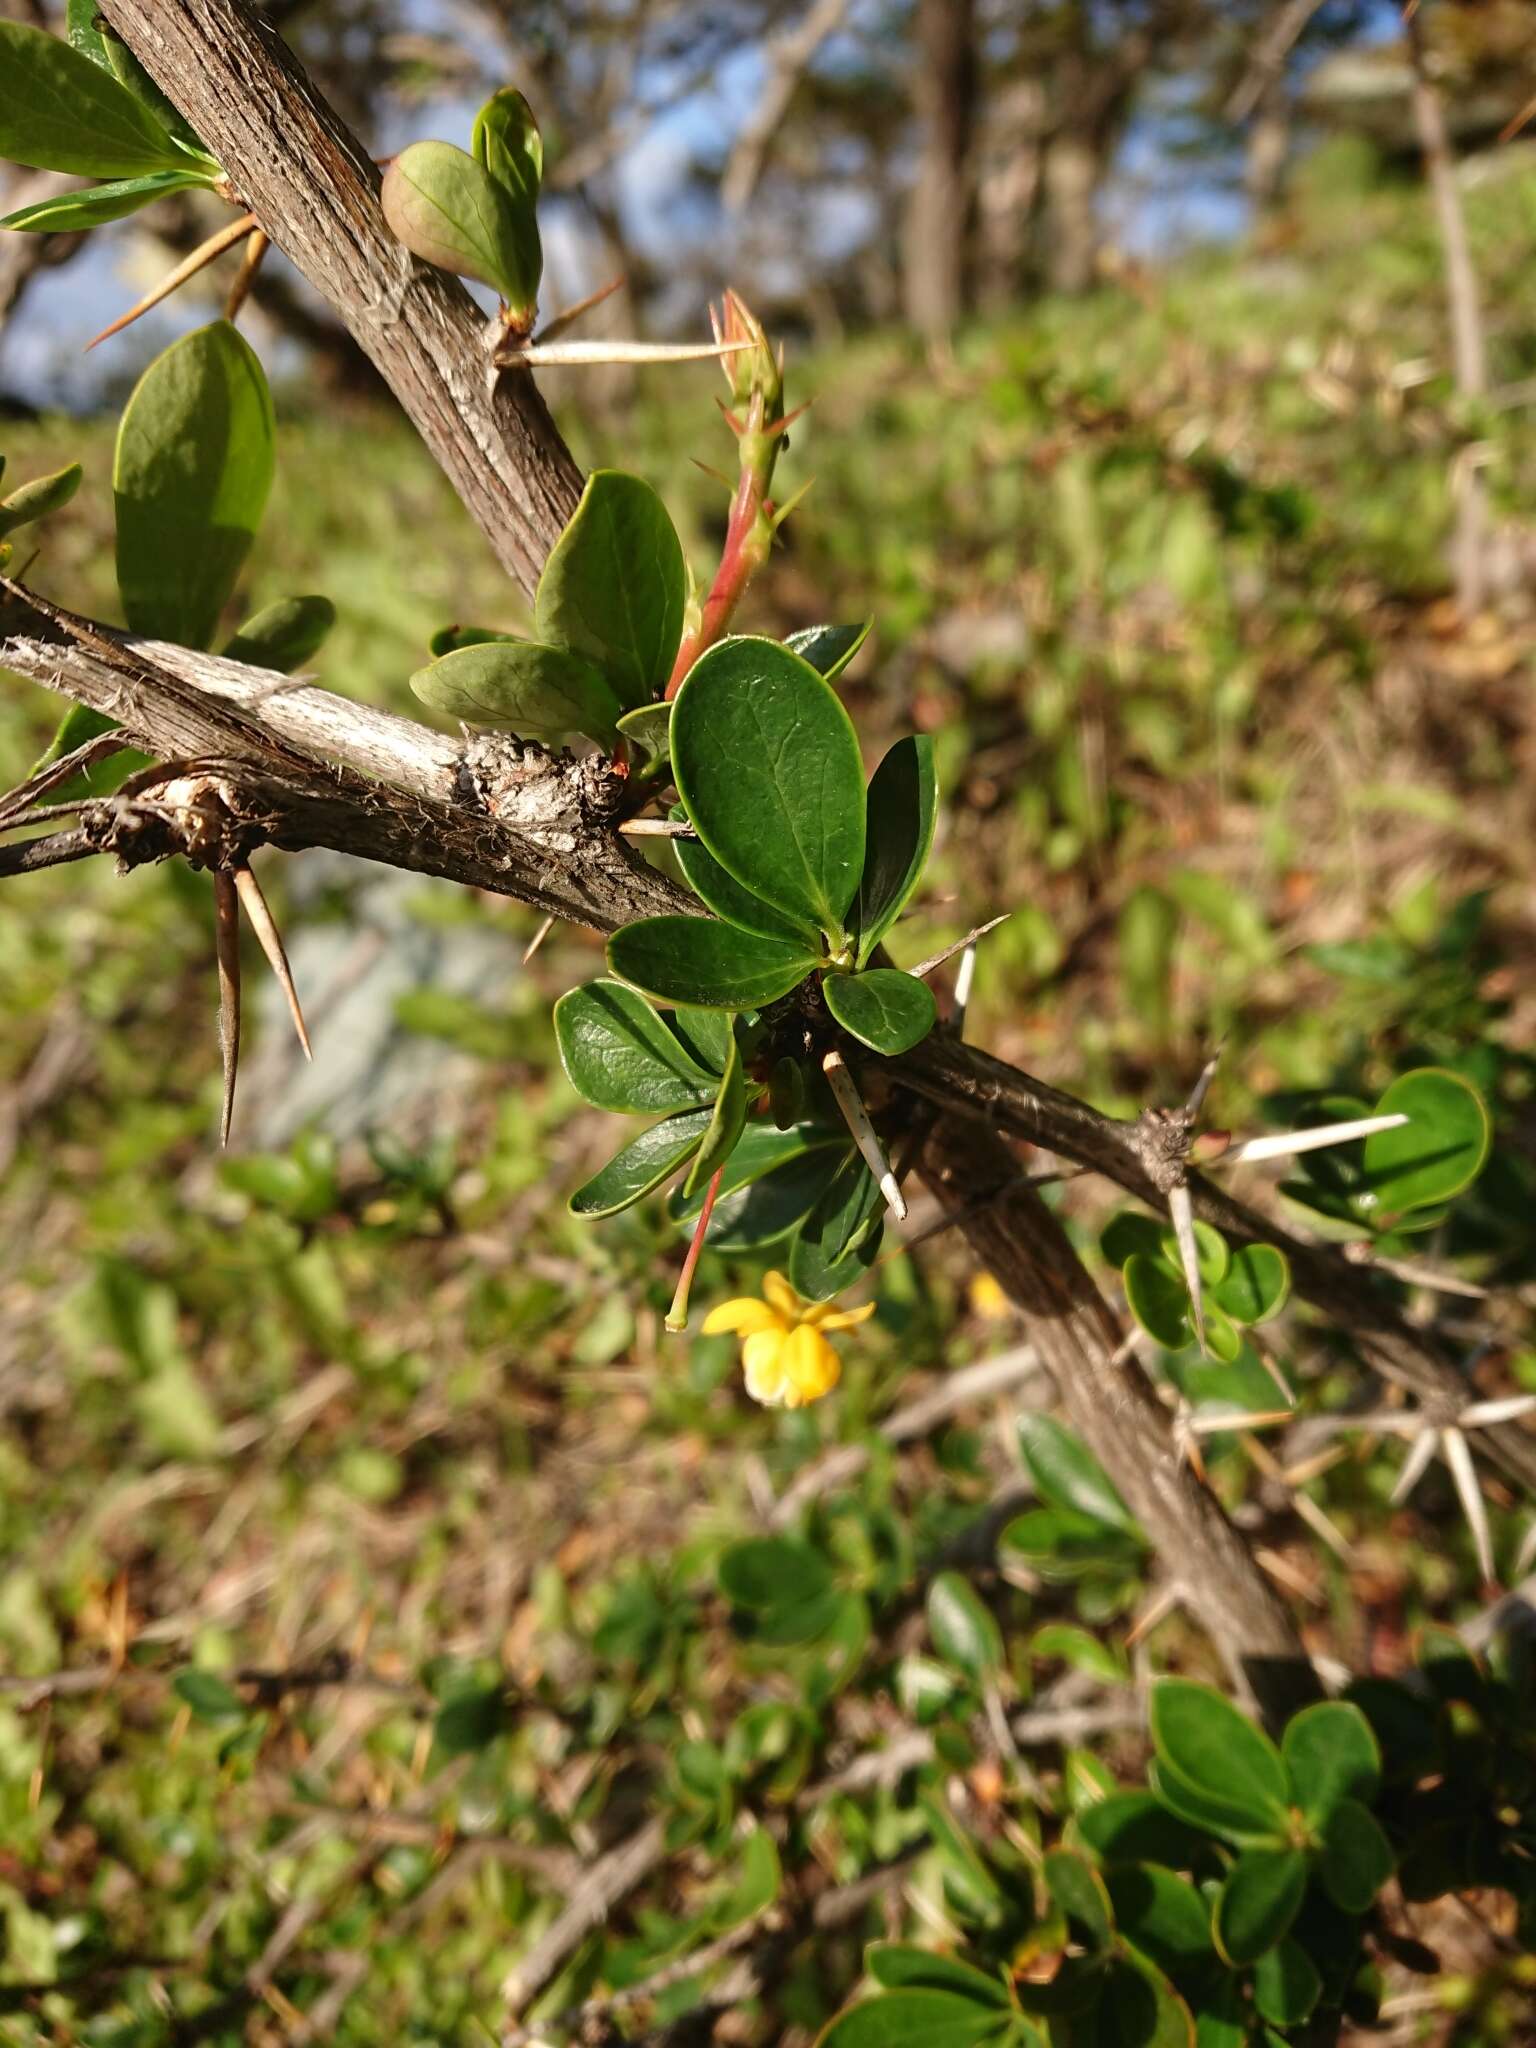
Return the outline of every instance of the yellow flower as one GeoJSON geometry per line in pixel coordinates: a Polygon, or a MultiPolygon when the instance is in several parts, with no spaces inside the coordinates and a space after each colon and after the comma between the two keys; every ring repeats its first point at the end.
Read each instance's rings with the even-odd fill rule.
{"type": "Polygon", "coordinates": [[[841,1362],[824,1332],[853,1328],[874,1313],[874,1302],[853,1310],[836,1311],[830,1303],[805,1303],[780,1272],[771,1271],[764,1275],[762,1300],[747,1296],[722,1303],[710,1312],[702,1326],[705,1336],[730,1332],[742,1338],[742,1361],[747,1392],[763,1405],[796,1408],[823,1397],[838,1383],[841,1362]]]}
{"type": "Polygon", "coordinates": [[[969,1285],[968,1292],[971,1309],[984,1321],[994,1322],[1006,1319],[1012,1313],[1012,1305],[1002,1287],[993,1274],[984,1270],[974,1276],[969,1285]]]}

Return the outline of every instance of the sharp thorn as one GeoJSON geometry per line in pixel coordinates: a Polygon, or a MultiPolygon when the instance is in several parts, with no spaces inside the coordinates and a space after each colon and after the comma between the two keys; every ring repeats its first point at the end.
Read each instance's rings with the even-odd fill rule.
{"type": "Polygon", "coordinates": [[[226,300],[224,318],[231,323],[236,321],[251,291],[270,243],[264,231],[258,228],[252,233],[226,300]]]}
{"type": "Polygon", "coordinates": [[[1202,1353],[1206,1352],[1206,1343],[1203,1292],[1191,1196],[1187,1185],[1181,1183],[1169,1191],[1169,1211],[1178,1246],[1183,1273],[1190,1295],[1192,1316],[1196,1337],[1202,1353]]]}
{"type": "Polygon", "coordinates": [[[255,214],[245,214],[209,238],[193,251],[130,309],[95,336],[86,346],[86,352],[123,330],[173,293],[206,266],[246,237],[260,232],[255,214]]]}
{"type": "Polygon", "coordinates": [[[1215,1074],[1224,1046],[1224,1039],[1218,1044],[1204,1066],[1185,1105],[1186,1114],[1191,1123],[1198,1117],[1215,1074]]]}
{"type": "Polygon", "coordinates": [[[577,367],[619,364],[682,363],[715,359],[722,355],[737,353],[751,344],[672,344],[625,340],[610,341],[561,341],[513,345],[497,353],[495,360],[497,368],[577,367]]]}
{"type": "Polygon", "coordinates": [[[1222,1164],[1234,1164],[1291,1156],[1315,1149],[1347,1142],[1402,1125],[1409,1121],[1404,1113],[1364,1118],[1293,1132],[1255,1138],[1233,1147],[1225,1153],[1222,1164]]]}
{"type": "Polygon", "coordinates": [[[227,1149],[231,1131],[240,1045],[241,999],[238,898],[232,876],[225,871],[214,874],[215,934],[219,990],[219,1041],[223,1074],[223,1090],[220,1135],[221,1146],[227,1149]]]}
{"type": "Polygon", "coordinates": [[[267,960],[283,991],[299,1042],[306,1058],[312,1061],[313,1052],[281,936],[255,876],[249,868],[235,870],[233,878],[235,888],[267,960]]]}
{"type": "Polygon", "coordinates": [[[1472,1536],[1479,1565],[1486,1583],[1495,1581],[1495,1566],[1490,1526],[1469,1445],[1461,1429],[1450,1426],[1441,1432],[1443,1452],[1472,1536]]]}
{"type": "Polygon", "coordinates": [[[555,914],[549,914],[544,917],[526,946],[521,957],[521,964],[525,966],[530,964],[549,935],[557,921],[555,914]]]}
{"type": "Polygon", "coordinates": [[[1434,1457],[1439,1446],[1440,1431],[1426,1425],[1413,1440],[1389,1499],[1391,1506],[1399,1506],[1408,1498],[1434,1457]]]}
{"type": "Polygon", "coordinates": [[[841,1053],[834,1049],[824,1056],[823,1071],[858,1150],[877,1183],[890,1211],[897,1221],[906,1220],[908,1208],[879,1137],[873,1126],[841,1053]]]}
{"type": "MultiPolygon", "coordinates": [[[[973,948],[978,940],[998,927],[1010,917],[1012,913],[1002,913],[967,934],[906,971],[914,978],[924,979],[957,953],[973,948]]],[[[969,996],[969,978],[963,961],[956,983],[956,1007],[963,1008],[969,996]],[[961,978],[966,980],[965,995],[960,994],[961,978]]],[[[970,971],[974,973],[974,960],[970,971]]]]}
{"type": "Polygon", "coordinates": [[[594,309],[626,283],[625,275],[620,274],[579,301],[553,315],[532,337],[534,345],[541,345],[557,338],[588,312],[594,309]]]}

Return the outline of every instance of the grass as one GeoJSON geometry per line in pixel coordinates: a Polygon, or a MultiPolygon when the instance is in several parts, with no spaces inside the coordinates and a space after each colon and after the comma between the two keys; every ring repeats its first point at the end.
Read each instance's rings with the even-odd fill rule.
{"type": "MultiPolygon", "coordinates": [[[[608,1842],[659,1798],[693,1855],[579,1955],[551,2003],[662,1957],[734,1850],[677,1774],[679,1745],[724,1739],[750,1705],[811,1711],[814,1755],[891,1725],[919,1568],[980,1513],[1009,1457],[989,1413],[968,1414],[834,1498],[813,1526],[877,1626],[832,1705],[794,1663],[744,1649],[712,1587],[716,1557],[823,1444],[865,1441],[874,1418],[1010,1336],[950,1242],[880,1269],[878,1318],[851,1343],[837,1399],[798,1417],[750,1410],[725,1341],[661,1337],[677,1244],[649,1207],[593,1229],[566,1217],[562,1197],[614,1144],[610,1121],[580,1108],[554,1062],[549,1001],[599,962],[589,935],[562,932],[495,1001],[418,994],[396,1026],[468,1053],[475,1082],[428,1136],[220,1160],[207,879],[172,868],[121,880],[99,865],[26,878],[0,893],[6,1032],[0,1042],[0,1314],[0,1673],[101,1666],[101,1684],[42,1703],[0,1696],[0,2041],[302,2039],[301,2014],[344,2041],[484,2039],[502,1975],[560,1903],[506,1848],[608,1842]],[[237,1673],[298,1668],[350,1675],[268,1700],[237,1673]],[[474,1742],[444,1741],[445,1700],[493,1701],[474,1742]]],[[[1465,1065],[1494,1101],[1502,1142],[1483,1194],[1433,1250],[1501,1288],[1531,1285],[1533,942],[1531,608],[1522,585],[1471,627],[1450,616],[1443,566],[1449,456],[1472,425],[1486,430],[1511,559],[1536,487],[1523,411],[1461,421],[1448,393],[1429,217],[1413,195],[1343,185],[1321,165],[1285,245],[1247,261],[1222,253],[966,334],[942,367],[886,334],[791,370],[818,400],[788,465],[817,484],[745,623],[774,630],[873,611],[878,632],[848,691],[872,750],[912,723],[935,733],[947,816],[928,899],[896,946],[912,959],[1002,907],[1013,914],[982,954],[972,1035],[1114,1111],[1182,1093],[1210,1041],[1227,1034],[1217,1113],[1246,1127],[1285,1091],[1376,1089],[1414,1059],[1465,1065]]],[[[307,411],[298,392],[284,406],[278,489],[248,574],[250,605],[311,588],[334,598],[340,622],[316,665],[328,685],[403,710],[430,630],[451,619],[517,624],[520,610],[425,455],[394,419],[307,411]]],[[[1413,1624],[1466,1614],[1479,1596],[1468,1544],[1436,1479],[1387,1520],[1395,1457],[1361,1451],[1312,1487],[1360,1549],[1346,1574],[1268,1502],[1269,1532],[1338,1655],[1392,1663],[1413,1624]]],[[[703,374],[685,373],[602,419],[565,411],[583,461],[621,460],[664,488],[702,570],[722,512],[685,457],[719,458],[703,374]]],[[[110,423],[51,420],[6,429],[13,478],[81,456],[87,485],[49,532],[39,587],[111,618],[110,423]]],[[[1473,203],[1500,382],[1530,371],[1533,172],[1518,158],[1473,203]]],[[[857,1929],[796,1948],[758,2034],[802,2040],[857,1982],[857,1929]]],[[[912,1834],[909,1801],[834,1801],[812,1836],[830,1881],[847,1880],[912,1834]]],[[[1457,1967],[1477,1989],[1471,2042],[1518,2040],[1526,1992],[1489,1943],[1461,1938],[1457,1967]]],[[[1139,1597],[1133,1585],[994,1593],[1007,1614],[1104,1622],[1139,1597]]],[[[53,707],[20,685],[0,696],[0,773],[15,781],[47,740],[53,707]]],[[[1282,1339],[1313,1409],[1345,1403],[1359,1378],[1297,1320],[1282,1339]]],[[[1536,1354],[1514,1299],[1489,1311],[1493,1386],[1536,1387],[1536,1354]]],[[[533,927],[518,907],[419,896],[407,919],[466,918],[514,954],[533,927]]],[[[1218,1439],[1211,1469],[1231,1497],[1252,1493],[1241,1449],[1218,1439]]],[[[752,1277],[711,1254],[694,1297],[704,1306],[752,1277]]],[[[1111,1208],[1091,1187],[1065,1205],[1086,1248],[1111,1208]]],[[[1011,1630],[1020,1691],[1054,1673],[1011,1630]]],[[[1201,1670],[1208,1653],[1177,1629],[1157,1652],[1201,1670]]],[[[1513,1563],[1521,1518],[1495,1499],[1501,1561],[1513,1563]]]]}

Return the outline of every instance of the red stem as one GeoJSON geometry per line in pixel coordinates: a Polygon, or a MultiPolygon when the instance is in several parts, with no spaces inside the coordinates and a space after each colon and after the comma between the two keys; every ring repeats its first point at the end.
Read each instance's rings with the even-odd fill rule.
{"type": "Polygon", "coordinates": [[[686,1329],[689,1299],[693,1279],[715,1203],[724,1164],[715,1171],[708,1185],[692,1239],[665,1322],[667,1330],[675,1334],[686,1329]]]}

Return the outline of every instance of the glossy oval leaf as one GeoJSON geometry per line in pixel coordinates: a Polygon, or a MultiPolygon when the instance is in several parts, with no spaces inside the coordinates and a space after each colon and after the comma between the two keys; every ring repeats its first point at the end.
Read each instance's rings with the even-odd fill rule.
{"type": "Polygon", "coordinates": [[[565,993],[553,1007],[558,1050],[566,1075],[583,1099],[599,1108],[622,1113],[649,1113],[708,1105],[718,1090],[718,1079],[697,1062],[645,1000],[618,981],[600,979],[565,993]]]}
{"type": "Polygon", "coordinates": [[[846,1031],[876,1052],[891,1058],[903,1053],[926,1037],[937,1018],[936,1001],[928,985],[897,969],[870,969],[856,974],[831,973],[824,976],[821,989],[829,1012],[846,1031]]]}
{"type": "MultiPolygon", "coordinates": [[[[685,881],[712,912],[737,927],[803,949],[817,936],[802,923],[783,914],[734,879],[698,839],[673,841],[672,849],[685,881]]],[[[684,819],[688,815],[680,804],[672,811],[673,818],[684,819]]]]}
{"type": "Polygon", "coordinates": [[[705,1108],[671,1117],[647,1130],[620,1150],[604,1167],[569,1198],[568,1207],[573,1214],[587,1218],[605,1217],[628,1207],[663,1184],[694,1154],[710,1122],[712,1110],[705,1108]]]}
{"type": "Polygon", "coordinates": [[[739,1044],[733,1033],[709,1124],[685,1182],[685,1194],[702,1194],[717,1171],[725,1165],[741,1136],[746,1120],[748,1101],[739,1044]]]}
{"type": "Polygon", "coordinates": [[[385,219],[396,238],[417,257],[454,274],[493,286],[516,314],[531,314],[536,297],[541,263],[537,227],[513,197],[471,154],[447,142],[429,140],[413,143],[395,157],[385,172],[380,197],[385,219]]]}
{"type": "Polygon", "coordinates": [[[681,637],[688,577],[680,541],[662,500],[644,480],[616,470],[596,470],[588,477],[578,508],[548,558],[535,598],[535,624],[539,638],[568,650],[599,669],[625,708],[639,707],[660,696],[668,681],[681,637]]]}
{"type": "Polygon", "coordinates": [[[1281,1750],[1297,1803],[1310,1822],[1323,1819],[1343,1797],[1371,1804],[1381,1784],[1381,1755],[1374,1732],[1360,1708],[1347,1702],[1330,1701],[1314,1704],[1290,1718],[1283,1732],[1281,1750]]]}
{"type": "Polygon", "coordinates": [[[1030,1413],[1018,1418],[1017,1443],[1039,1497],[1053,1506],[1070,1509],[1112,1527],[1140,1544],[1142,1540],[1140,1528],[1109,1476],[1080,1439],[1049,1415],[1030,1413]]]}
{"type": "Polygon", "coordinates": [[[159,120],[103,66],[44,30],[11,21],[0,21],[0,156],[29,167],[109,180],[134,178],[163,169],[187,170],[188,161],[159,120]]]}
{"type": "Polygon", "coordinates": [[[192,169],[155,171],[138,177],[113,180],[79,192],[68,192],[34,202],[0,218],[0,229],[53,233],[80,232],[124,218],[162,197],[195,187],[209,187],[213,176],[192,169]]]}
{"type": "Polygon", "coordinates": [[[50,474],[30,479],[0,500],[0,538],[48,516],[61,508],[75,496],[83,475],[82,466],[76,461],[50,474]]]}
{"type": "Polygon", "coordinates": [[[956,1571],[939,1572],[930,1584],[926,1604],[929,1633],[936,1652],[978,1685],[994,1679],[1003,1665],[1003,1644],[998,1622],[967,1580],[956,1571]]]}
{"type": "Polygon", "coordinates": [[[1008,1523],[999,1539],[1002,1547],[1015,1553],[1021,1562],[1043,1579],[1066,1581],[1106,1573],[1121,1573],[1135,1568],[1141,1556],[1140,1546],[1120,1531],[1094,1517],[1068,1509],[1051,1507],[1023,1513],[1008,1523]]]}
{"type": "Polygon", "coordinates": [[[1149,1712],[1149,1730],[1158,1760],[1173,1770],[1183,1782],[1248,1814],[1260,1824],[1270,1820],[1284,1826],[1292,1795],[1289,1778],[1279,1752],[1269,1738],[1225,1697],[1209,1687],[1179,1678],[1164,1678],[1153,1686],[1149,1712]]]}
{"type": "Polygon", "coordinates": [[[266,377],[252,349],[229,323],[219,320],[176,341],[150,364],[135,387],[118,430],[114,468],[117,578],[124,612],[131,631],[197,648],[208,648],[246,558],[266,504],[274,471],[275,419],[266,377]]]}
{"type": "Polygon", "coordinates": [[[789,1278],[796,1290],[809,1301],[827,1301],[864,1275],[879,1249],[883,1200],[877,1183],[857,1151],[851,1151],[806,1218],[791,1247],[789,1278]]]}
{"type": "MultiPolygon", "coordinates": [[[[823,1161],[828,1181],[850,1149],[845,1134],[808,1121],[787,1131],[780,1131],[769,1124],[755,1121],[748,1126],[723,1175],[716,1207],[716,1217],[727,1199],[759,1179],[811,1155],[832,1155],[823,1161]]],[[[685,1198],[680,1193],[668,1203],[672,1219],[685,1227],[700,1213],[701,1200],[685,1198]]]]}
{"type": "Polygon", "coordinates": [[[1165,1349],[1176,1352],[1194,1340],[1188,1290],[1180,1274],[1170,1268],[1161,1255],[1154,1256],[1138,1251],[1128,1257],[1121,1271],[1127,1304],[1137,1323],[1165,1349]]]}
{"type": "Polygon", "coordinates": [[[1003,1982],[955,1958],[899,1943],[876,1941],[867,1947],[864,1959],[866,1969],[875,1982],[888,1989],[919,1987],[949,1990],[980,2003],[1007,2010],[1010,2002],[1003,1982]]]}
{"type": "Polygon", "coordinates": [[[1045,1855],[1043,1866],[1044,1880],[1050,1895],[1090,1948],[1105,1949],[1113,1941],[1115,1930],[1113,1909],[1103,1877],[1085,1858],[1072,1851],[1056,1848],[1045,1855]]]}
{"type": "Polygon", "coordinates": [[[1196,2048],[1195,2024],[1188,2006],[1156,1965],[1134,1948],[1127,1948],[1106,1970],[1105,1985],[1094,2019],[1093,2048],[1196,2048]]]}
{"type": "Polygon", "coordinates": [[[838,696],[810,665],[774,641],[735,637],[716,644],[695,663],[674,700],[671,733],[672,766],[679,794],[707,849],[735,880],[807,929],[841,939],[863,867],[865,838],[863,773],[857,738],[838,696]]]}
{"type": "Polygon", "coordinates": [[[1211,1289],[1211,1299],[1236,1323],[1247,1327],[1277,1316],[1289,1296],[1291,1280],[1289,1262],[1277,1246],[1262,1243],[1242,1245],[1232,1253],[1230,1266],[1224,1278],[1211,1289]]]}
{"type": "Polygon", "coordinates": [[[275,601],[252,616],[226,644],[222,657],[285,674],[293,673],[316,653],[335,624],[336,610],[330,599],[320,595],[303,595],[275,601]]]}
{"type": "Polygon", "coordinates": [[[670,915],[622,926],[607,942],[607,959],[612,973],[658,1001],[707,1008],[738,1010],[759,1008],[789,992],[808,976],[815,964],[808,952],[798,952],[782,942],[747,933],[721,921],[670,915]]]}
{"type": "Polygon", "coordinates": [[[1364,1177],[1379,1212],[1392,1213],[1446,1201],[1463,1191],[1484,1168],[1491,1143],[1491,1121],[1479,1092],[1458,1075],[1444,1068],[1423,1068],[1397,1078],[1377,1102],[1375,1114],[1406,1114],[1409,1123],[1371,1135],[1364,1145],[1364,1177]]]}
{"type": "MultiPolygon", "coordinates": [[[[827,1142],[771,1168],[718,1199],[706,1237],[711,1248],[726,1251],[760,1251],[777,1244],[794,1231],[814,1207],[837,1170],[841,1148],[827,1142]]],[[[722,1184],[736,1172],[741,1155],[760,1127],[750,1123],[725,1169],[722,1184]]]]}
{"type": "Polygon", "coordinates": [[[969,1997],[951,1990],[916,1987],[880,1994],[838,2015],[817,2039],[816,2048],[980,2048],[980,2044],[1000,2040],[1004,2023],[999,2014],[969,1997]]]}
{"type": "Polygon", "coordinates": [[[1365,1913],[1392,1874],[1396,1863],[1390,1843],[1372,1813],[1355,1798],[1339,1798],[1322,1822],[1323,1847],[1318,1872],[1330,1898],[1346,1913],[1365,1913]]]}
{"type": "Polygon", "coordinates": [[[669,702],[643,704],[626,712],[618,720],[618,731],[637,753],[642,766],[654,766],[669,760],[671,706],[669,702]]]}
{"type": "MultiPolygon", "coordinates": [[[[1197,1260],[1202,1282],[1206,1288],[1215,1288],[1227,1275],[1230,1264],[1230,1252],[1225,1238],[1215,1227],[1202,1221],[1196,1221],[1193,1226],[1196,1242],[1197,1260]]],[[[1174,1272],[1182,1275],[1182,1264],[1176,1233],[1169,1228],[1160,1233],[1159,1250],[1164,1263],[1174,1272]]]]}
{"type": "Polygon", "coordinates": [[[1210,1843],[1203,1831],[1171,1814],[1152,1792],[1129,1790],[1115,1793],[1081,1810],[1076,1820],[1083,1841],[1107,1864],[1150,1862],[1178,1869],[1195,1867],[1197,1860],[1210,1854],[1210,1843]]]}
{"type": "Polygon", "coordinates": [[[1179,1980],[1192,1969],[1213,1959],[1209,1908],[1193,1884],[1170,1869],[1150,1862],[1108,1869],[1103,1877],[1119,1933],[1160,1969],[1179,1980]]]}
{"type": "Polygon", "coordinates": [[[573,733],[583,733],[603,744],[612,743],[621,706],[603,677],[587,663],[558,647],[535,642],[508,640],[468,645],[444,656],[410,676],[411,688],[418,698],[435,709],[466,724],[514,731],[524,738],[553,742],[573,733]]]}
{"type": "Polygon", "coordinates": [[[1301,1943],[1289,1936],[1259,1957],[1253,1972],[1254,2005],[1261,2017],[1278,2027],[1300,2026],[1311,2014],[1322,1992],[1322,1978],[1301,1943]]]}
{"type": "Polygon", "coordinates": [[[906,736],[888,750],[870,780],[866,798],[866,837],[864,861],[854,915],[860,964],[868,960],[908,902],[919,883],[931,851],[937,816],[937,796],[932,741],[925,736],[906,736]]]}
{"type": "Polygon", "coordinates": [[[1284,1939],[1295,1919],[1306,1888],[1308,1866],[1304,1854],[1294,1849],[1250,1848],[1233,1865],[1218,1897],[1212,1927],[1220,1953],[1235,1966],[1249,1965],[1284,1939]]]}
{"type": "Polygon", "coordinates": [[[801,629],[786,636],[784,644],[808,662],[829,682],[835,679],[851,661],[869,634],[874,620],[868,618],[859,624],[838,626],[825,625],[801,629]]]}
{"type": "Polygon", "coordinates": [[[1170,1767],[1154,1759],[1148,1766],[1147,1783],[1158,1799],[1177,1817],[1207,1833],[1239,1846],[1273,1846],[1284,1839],[1279,1820],[1267,1814],[1260,1819],[1248,1806],[1189,1783],[1170,1767]]]}

